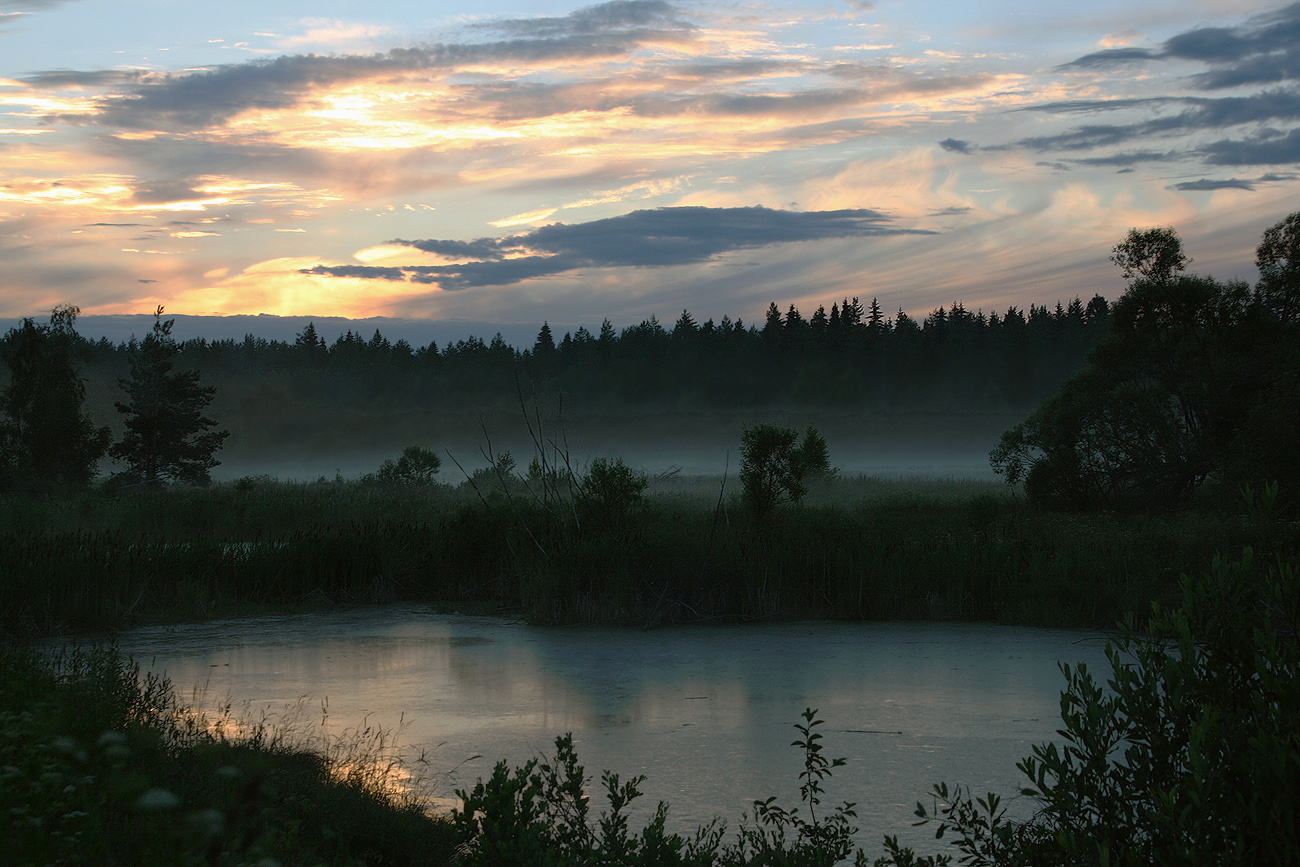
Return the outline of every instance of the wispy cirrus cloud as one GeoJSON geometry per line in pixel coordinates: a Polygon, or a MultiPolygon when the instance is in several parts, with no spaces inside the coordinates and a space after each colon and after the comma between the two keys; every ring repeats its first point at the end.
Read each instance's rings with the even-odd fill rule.
{"type": "MultiPolygon", "coordinates": [[[[1057,68],[1075,83],[1096,89],[1112,79],[1112,74],[1137,64],[1177,63],[1207,66],[1207,70],[1182,77],[1154,79],[1146,88],[1165,88],[1150,95],[1056,100],[1022,106],[1014,110],[1065,117],[1087,114],[1125,115],[1134,119],[1125,122],[1082,124],[1001,144],[985,145],[990,151],[1021,147],[1041,153],[1075,154],[1065,161],[1080,165],[1129,167],[1145,163],[1200,162],[1205,165],[1276,165],[1300,160],[1293,134],[1300,137],[1300,130],[1290,125],[1300,122],[1300,90],[1288,83],[1300,79],[1300,7],[1299,3],[1252,18],[1237,27],[1200,27],[1174,35],[1155,48],[1124,46],[1090,53],[1057,68]],[[1244,95],[1205,97],[1204,92],[1264,84],[1274,86],[1244,95]],[[1245,136],[1203,141],[1201,133],[1240,130],[1245,136]]],[[[1173,188],[1188,191],[1212,189],[1208,181],[1173,188]]]]}

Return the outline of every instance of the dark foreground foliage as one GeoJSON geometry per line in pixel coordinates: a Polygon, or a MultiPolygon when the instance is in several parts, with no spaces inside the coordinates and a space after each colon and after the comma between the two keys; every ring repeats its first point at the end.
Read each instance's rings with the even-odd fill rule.
{"type": "Polygon", "coordinates": [[[8,865],[286,865],[433,865],[450,863],[456,838],[448,822],[429,819],[415,799],[404,798],[385,787],[383,769],[356,762],[353,773],[340,773],[345,764],[296,746],[283,732],[255,725],[239,739],[229,739],[177,703],[168,683],[153,676],[141,680],[138,667],[107,648],[77,651],[52,660],[10,646],[0,652],[0,863],[8,865]]]}
{"type": "MultiPolygon", "coordinates": [[[[1216,560],[1209,572],[1183,580],[1181,609],[1158,608],[1143,627],[1129,620],[1106,649],[1114,672],[1103,684],[1084,666],[1060,665],[1068,685],[1062,696],[1062,744],[1039,745],[1018,766],[1028,779],[1022,794],[1035,800],[1038,810],[1026,823],[1008,821],[996,794],[977,799],[961,787],[935,786],[932,808],[918,803],[918,816],[939,824],[939,833],[954,832],[963,863],[975,865],[1285,865],[1300,859],[1300,676],[1300,572],[1295,561],[1259,562],[1248,549],[1239,560],[1216,560]]],[[[944,859],[900,860],[896,863],[942,864],[944,859]]]]}

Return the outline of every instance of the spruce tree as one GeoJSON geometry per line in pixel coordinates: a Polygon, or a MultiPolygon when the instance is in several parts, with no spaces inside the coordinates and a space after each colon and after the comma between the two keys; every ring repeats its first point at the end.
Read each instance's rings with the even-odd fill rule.
{"type": "Polygon", "coordinates": [[[81,411],[86,389],[76,370],[75,355],[81,340],[73,327],[80,309],[69,304],[54,308],[49,325],[36,325],[29,317],[6,335],[4,358],[10,370],[10,383],[0,394],[0,485],[56,483],[87,485],[96,475],[98,462],[111,441],[109,427],[96,427],[88,415],[81,411]]]}
{"type": "Polygon", "coordinates": [[[193,370],[174,372],[175,357],[181,349],[170,334],[174,320],[162,321],[163,307],[157,307],[153,331],[140,342],[132,341],[131,378],[118,380],[131,402],[116,404],[118,411],[126,415],[125,437],[110,450],[111,456],[128,464],[127,474],[136,482],[153,487],[170,480],[205,486],[210,480],[209,470],[220,463],[213,456],[228,435],[228,431],[210,431],[217,423],[202,414],[215,395],[215,388],[199,385],[199,373],[193,370]]]}

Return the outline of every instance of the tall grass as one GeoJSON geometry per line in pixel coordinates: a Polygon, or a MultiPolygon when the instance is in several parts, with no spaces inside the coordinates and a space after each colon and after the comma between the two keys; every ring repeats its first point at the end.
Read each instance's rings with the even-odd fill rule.
{"type": "Polygon", "coordinates": [[[6,645],[0,649],[0,806],[7,825],[0,839],[1,864],[348,865],[365,863],[437,865],[451,863],[456,839],[449,822],[429,818],[417,789],[389,785],[400,764],[388,738],[366,730],[326,742],[303,736],[304,729],[258,721],[223,727],[183,706],[165,679],[141,676],[138,667],[109,648],[79,649],[52,659],[6,645]]]}
{"type": "Polygon", "coordinates": [[[652,625],[679,621],[819,616],[854,619],[990,619],[1042,625],[1105,625],[1175,594],[1178,575],[1203,569],[1215,551],[1296,546],[1296,526],[1213,509],[1157,514],[1056,514],[1033,510],[1004,489],[976,482],[917,483],[844,479],[810,495],[806,503],[759,522],[716,486],[669,486],[607,519],[530,495],[522,483],[496,491],[329,482],[301,485],[253,478],[204,490],[165,490],[115,496],[95,492],[63,500],[0,501],[0,629],[25,633],[118,626],[149,619],[205,617],[295,604],[421,600],[510,606],[542,622],[601,622],[652,625]]]}

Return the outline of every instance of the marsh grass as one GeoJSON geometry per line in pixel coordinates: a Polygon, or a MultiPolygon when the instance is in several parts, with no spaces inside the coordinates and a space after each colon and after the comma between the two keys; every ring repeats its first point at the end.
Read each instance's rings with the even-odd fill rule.
{"type": "Polygon", "coordinates": [[[0,806],[9,826],[0,839],[0,862],[7,864],[322,864],[449,864],[455,839],[449,823],[428,816],[428,789],[416,763],[398,749],[392,734],[364,726],[331,736],[292,713],[251,718],[232,717],[229,706],[212,716],[181,703],[165,678],[141,675],[138,667],[110,648],[79,648],[51,656],[10,646],[0,652],[0,806]]]}
{"type": "Polygon", "coordinates": [[[806,617],[857,619],[982,619],[1042,625],[1108,625],[1120,616],[1175,598],[1178,575],[1200,570],[1218,550],[1283,550],[1297,544],[1297,526],[1215,506],[1156,514],[1060,514],[1033,509],[1007,488],[973,480],[838,479],[815,488],[804,501],[756,523],[721,480],[659,479],[614,521],[574,506],[571,488],[513,476],[501,490],[328,481],[300,485],[253,477],[203,490],[172,489],[116,495],[94,492],[59,499],[9,498],[0,501],[0,591],[0,630],[26,634],[110,628],[150,621],[215,617],[287,607],[408,600],[509,608],[544,623],[599,622],[647,626],[688,621],[806,617]]]}

